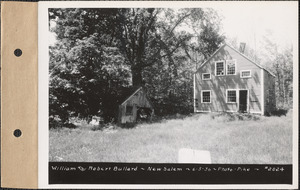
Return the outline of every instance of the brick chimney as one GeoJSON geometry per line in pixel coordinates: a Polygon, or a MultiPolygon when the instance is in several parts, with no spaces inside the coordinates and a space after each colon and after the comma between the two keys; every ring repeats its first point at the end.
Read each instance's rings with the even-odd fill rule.
{"type": "Polygon", "coordinates": [[[244,54],[246,43],[242,42],[240,44],[239,51],[244,54]]]}

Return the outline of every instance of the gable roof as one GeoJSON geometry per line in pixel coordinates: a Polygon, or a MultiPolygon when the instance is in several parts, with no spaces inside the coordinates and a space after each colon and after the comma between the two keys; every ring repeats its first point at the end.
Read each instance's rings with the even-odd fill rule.
{"type": "MultiPolygon", "coordinates": [[[[145,93],[144,88],[141,86],[142,87],[132,88],[128,91],[127,90],[127,95],[125,99],[124,100],[120,105],[123,105],[124,104],[132,97],[137,93],[140,91],[144,91],[142,92],[145,93]]],[[[148,99],[147,95],[146,94],[146,98],[152,108],[153,108],[152,102],[148,99]]]]}
{"type": "Polygon", "coordinates": [[[123,90],[122,95],[123,96],[121,100],[122,103],[119,105],[122,105],[126,102],[139,91],[143,88],[141,87],[129,87],[131,88],[127,88],[123,90]]]}
{"type": "Polygon", "coordinates": [[[260,68],[264,70],[274,77],[276,76],[270,71],[265,68],[259,64],[255,62],[242,53],[231,46],[225,43],[226,44],[224,44],[211,55],[205,62],[198,67],[196,72],[207,63],[222,49],[226,46],[230,48],[239,54],[246,59],[254,64],[260,68]]]}

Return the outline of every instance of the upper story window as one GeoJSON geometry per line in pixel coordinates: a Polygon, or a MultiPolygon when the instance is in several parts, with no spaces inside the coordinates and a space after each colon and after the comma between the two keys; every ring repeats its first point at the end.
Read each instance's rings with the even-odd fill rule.
{"type": "Polygon", "coordinates": [[[215,64],[215,65],[216,76],[224,76],[225,74],[225,62],[223,61],[217,61],[215,64]]]}
{"type": "Polygon", "coordinates": [[[251,76],[251,71],[249,70],[244,70],[240,72],[240,77],[243,78],[250,78],[251,76]]]}
{"type": "Polygon", "coordinates": [[[230,75],[235,75],[236,73],[236,61],[234,60],[227,60],[226,63],[227,68],[226,69],[227,73],[225,74],[230,75]]]}
{"type": "Polygon", "coordinates": [[[202,75],[202,79],[205,80],[210,80],[211,78],[211,74],[209,73],[203,73],[202,75]]]}

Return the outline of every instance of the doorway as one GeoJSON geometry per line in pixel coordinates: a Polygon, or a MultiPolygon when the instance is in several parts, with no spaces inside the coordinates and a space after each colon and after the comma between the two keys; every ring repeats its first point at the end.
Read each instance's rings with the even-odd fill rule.
{"type": "Polygon", "coordinates": [[[240,112],[244,113],[248,111],[248,90],[239,90],[239,112],[240,112]]]}

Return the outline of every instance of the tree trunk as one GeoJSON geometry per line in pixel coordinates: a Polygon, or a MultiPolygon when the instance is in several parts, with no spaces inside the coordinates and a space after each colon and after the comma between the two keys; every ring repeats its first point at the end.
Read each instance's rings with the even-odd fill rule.
{"type": "Polygon", "coordinates": [[[137,30],[137,35],[134,42],[134,47],[132,50],[134,53],[133,59],[131,63],[132,79],[132,83],[133,87],[139,87],[143,85],[143,80],[142,73],[144,68],[143,67],[143,57],[145,49],[145,37],[144,39],[145,31],[145,27],[142,25],[140,25],[138,31],[137,30]]]}
{"type": "Polygon", "coordinates": [[[278,85],[277,83],[278,91],[278,101],[281,105],[279,106],[282,106],[282,98],[281,100],[282,94],[281,84],[280,75],[278,71],[277,72],[277,77],[278,85]]]}
{"type": "Polygon", "coordinates": [[[286,92],[285,81],[284,76],[283,74],[282,82],[283,96],[283,107],[287,106],[286,105],[286,92]]]}
{"type": "Polygon", "coordinates": [[[142,71],[141,63],[137,63],[137,64],[132,65],[131,69],[132,71],[132,84],[134,87],[138,87],[142,86],[143,82],[142,71]]]}

